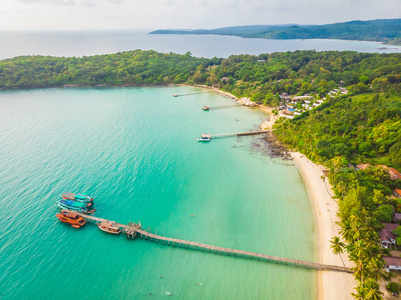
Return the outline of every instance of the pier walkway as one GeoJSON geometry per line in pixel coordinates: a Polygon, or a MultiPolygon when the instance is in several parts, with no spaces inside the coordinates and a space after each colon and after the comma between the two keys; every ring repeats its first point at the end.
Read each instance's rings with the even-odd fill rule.
{"type": "Polygon", "coordinates": [[[213,139],[229,137],[241,136],[256,135],[265,133],[270,132],[272,131],[270,130],[261,130],[257,131],[253,131],[245,132],[234,133],[218,134],[214,134],[210,135],[210,138],[213,139]]]}
{"type": "Polygon", "coordinates": [[[209,90],[207,91],[194,92],[179,94],[173,94],[174,97],[185,96],[197,94],[204,93],[206,93],[211,92],[209,90]]]}
{"type": "Polygon", "coordinates": [[[207,111],[208,110],[212,110],[228,108],[239,107],[243,105],[240,104],[231,104],[227,105],[213,106],[206,106],[202,107],[202,109],[207,111]],[[206,109],[204,109],[204,107],[209,107],[206,109]]]}
{"type": "Polygon", "coordinates": [[[118,227],[127,235],[127,238],[131,237],[134,238],[138,235],[141,237],[157,243],[161,242],[170,246],[177,247],[183,247],[190,249],[205,251],[221,255],[230,255],[252,259],[263,260],[274,263],[278,263],[311,269],[322,270],[326,270],[342,272],[353,273],[350,269],[346,267],[309,262],[299,260],[284,258],[251,252],[220,247],[194,242],[171,238],[165,237],[151,233],[145,230],[141,229],[141,224],[133,223],[126,225],[89,215],[73,212],[88,220],[96,223],[103,222],[109,222],[118,227]]]}

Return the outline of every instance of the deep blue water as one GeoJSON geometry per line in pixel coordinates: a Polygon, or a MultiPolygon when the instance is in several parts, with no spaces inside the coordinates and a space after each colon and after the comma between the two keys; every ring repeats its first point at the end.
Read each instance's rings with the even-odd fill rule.
{"type": "Polygon", "coordinates": [[[362,52],[378,52],[382,53],[401,52],[401,46],[386,46],[388,50],[379,50],[383,45],[379,43],[354,41],[334,40],[276,40],[243,38],[228,36],[206,35],[149,35],[147,31],[132,30],[134,31],[92,31],[28,32],[0,32],[0,59],[23,55],[79,56],[101,54],[107,54],[138,49],[147,50],[151,49],[161,52],[172,52],[183,54],[189,51],[195,56],[211,58],[215,57],[226,57],[236,54],[255,54],[314,49],[318,51],[333,50],[346,50],[362,52]]]}

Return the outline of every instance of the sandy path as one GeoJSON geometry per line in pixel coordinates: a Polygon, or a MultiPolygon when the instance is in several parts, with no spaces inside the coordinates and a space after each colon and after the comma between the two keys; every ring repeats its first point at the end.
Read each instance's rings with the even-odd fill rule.
{"type": "MultiPolygon", "coordinates": [[[[328,193],[332,194],[330,183],[322,181],[321,176],[324,175],[320,168],[300,153],[295,151],[292,155],[296,163],[299,168],[307,187],[308,193],[311,199],[314,210],[318,233],[319,247],[319,263],[343,266],[339,256],[333,254],[330,248],[330,241],[333,236],[340,236],[338,232],[339,228],[335,223],[338,219],[336,213],[338,210],[338,205],[335,201],[328,193]]],[[[354,299],[351,295],[356,284],[352,274],[328,271],[318,271],[318,300],[354,299]]],[[[351,263],[348,259],[345,253],[342,256],[346,267],[352,267],[351,263]]]]}

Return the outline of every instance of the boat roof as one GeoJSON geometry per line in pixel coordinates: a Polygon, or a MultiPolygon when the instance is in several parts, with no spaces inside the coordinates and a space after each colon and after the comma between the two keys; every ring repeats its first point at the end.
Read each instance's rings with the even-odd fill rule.
{"type": "Polygon", "coordinates": [[[81,203],[76,201],[70,200],[60,200],[60,202],[66,205],[74,207],[85,207],[85,203],[81,203]]]}
{"type": "Polygon", "coordinates": [[[76,213],[70,212],[63,212],[63,214],[67,217],[76,218],[78,215],[76,213]]]}
{"type": "Polygon", "coordinates": [[[73,200],[75,198],[75,194],[70,192],[63,192],[62,195],[63,197],[73,200]]]}
{"type": "Polygon", "coordinates": [[[105,226],[109,228],[119,229],[119,228],[117,225],[116,227],[114,223],[115,222],[111,223],[107,221],[104,221],[100,223],[100,226],[105,226]]]}

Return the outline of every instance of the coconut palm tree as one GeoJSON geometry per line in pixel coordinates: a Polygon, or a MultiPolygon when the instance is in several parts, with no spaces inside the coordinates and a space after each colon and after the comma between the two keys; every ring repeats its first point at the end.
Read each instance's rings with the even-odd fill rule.
{"type": "Polygon", "coordinates": [[[334,236],[330,241],[331,245],[330,247],[335,255],[339,255],[343,265],[344,265],[345,268],[345,265],[341,255],[344,251],[344,246],[345,246],[343,242],[341,242],[339,237],[338,236],[334,236]]]}
{"type": "Polygon", "coordinates": [[[359,286],[358,284],[356,288],[355,286],[356,293],[352,293],[352,296],[357,300],[365,300],[365,293],[366,295],[365,289],[363,285],[364,284],[359,284],[359,286]]]}
{"type": "Polygon", "coordinates": [[[383,293],[380,291],[379,290],[379,284],[374,279],[370,278],[368,279],[367,279],[365,284],[364,285],[365,299],[368,300],[379,300],[383,299],[382,297],[383,293]]]}
{"type": "Polygon", "coordinates": [[[352,227],[349,221],[348,220],[344,220],[344,221],[340,223],[341,228],[339,232],[340,232],[345,240],[345,241],[350,243],[353,242],[353,232],[352,227]]]}
{"type": "Polygon", "coordinates": [[[381,257],[374,257],[369,261],[368,266],[367,265],[370,275],[370,277],[378,281],[383,278],[384,279],[388,279],[389,277],[389,273],[384,269],[385,263],[379,258],[381,257]]]}

